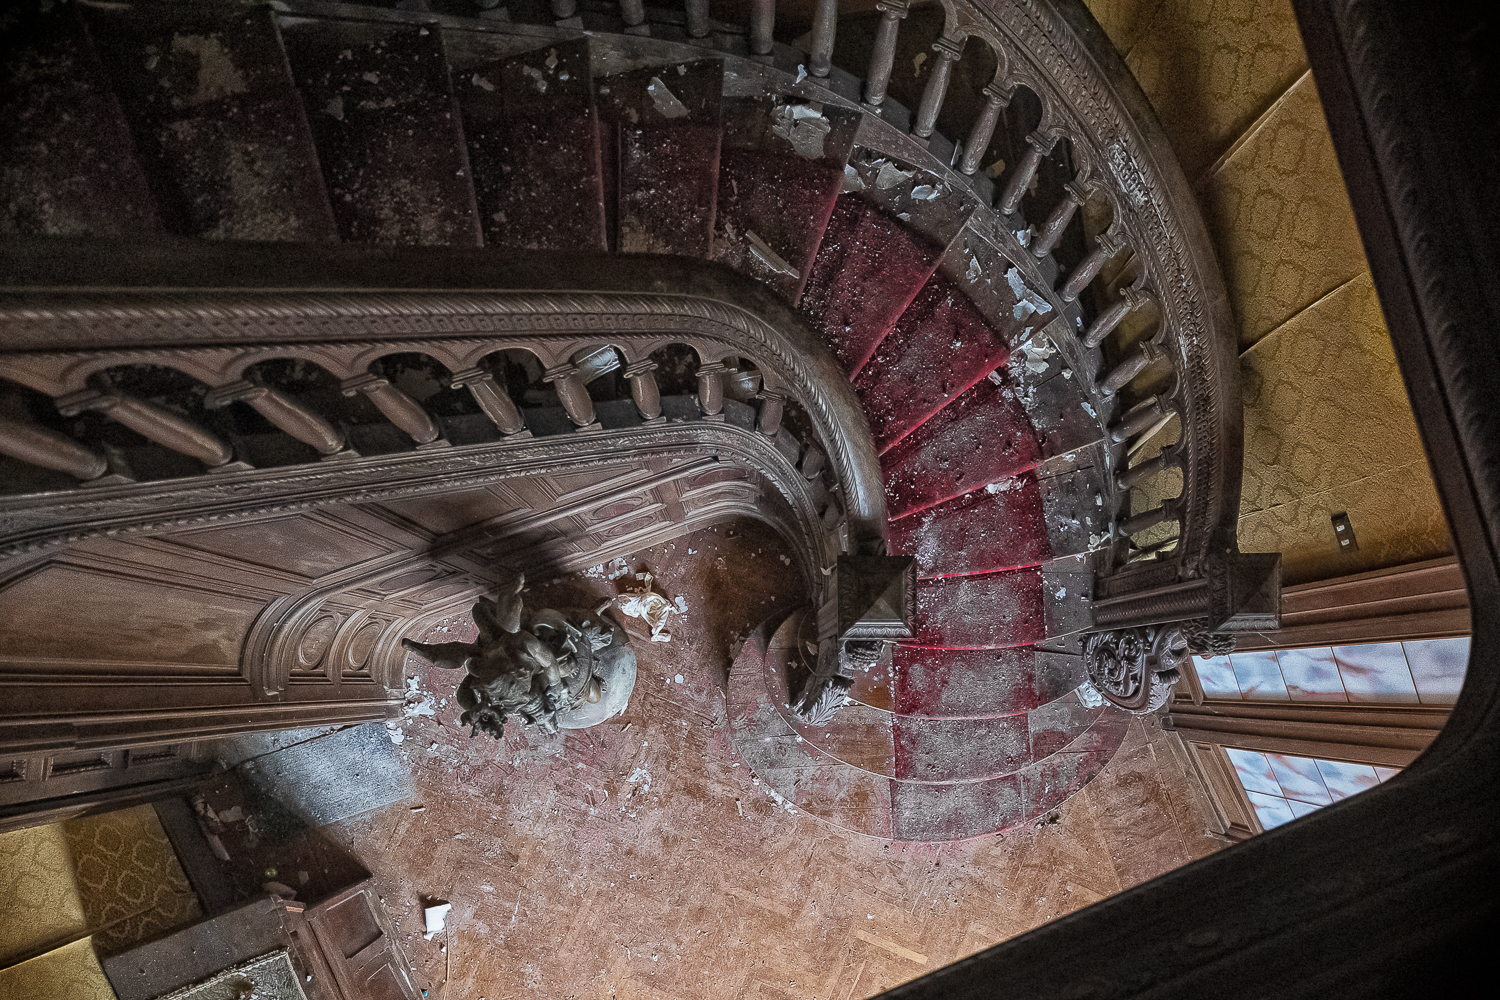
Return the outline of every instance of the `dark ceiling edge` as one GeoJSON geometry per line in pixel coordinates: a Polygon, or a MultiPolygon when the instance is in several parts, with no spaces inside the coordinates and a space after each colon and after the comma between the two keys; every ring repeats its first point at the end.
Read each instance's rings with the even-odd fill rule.
{"type": "Polygon", "coordinates": [[[1500,903],[1500,802],[1496,795],[1500,740],[1500,467],[1500,274],[1494,241],[1500,227],[1494,192],[1500,189],[1496,8],[1465,4],[1392,4],[1369,0],[1293,0],[1388,326],[1469,588],[1474,634],[1468,676],[1447,730],[1411,768],[1384,785],[1181,868],[884,994],[889,998],[968,997],[1350,997],[1423,995],[1492,948],[1500,903]]]}

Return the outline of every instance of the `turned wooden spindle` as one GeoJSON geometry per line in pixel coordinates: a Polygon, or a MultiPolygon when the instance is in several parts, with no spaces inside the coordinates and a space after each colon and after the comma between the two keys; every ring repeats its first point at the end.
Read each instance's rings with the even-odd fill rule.
{"type": "Polygon", "coordinates": [[[775,0],[751,0],[750,49],[752,55],[767,56],[772,52],[775,15],[775,0]]]}
{"type": "Polygon", "coordinates": [[[1130,535],[1143,531],[1167,521],[1176,519],[1172,511],[1165,505],[1155,509],[1137,514],[1121,522],[1119,526],[1120,532],[1125,535],[1130,535]]]}
{"type": "Polygon", "coordinates": [[[703,38],[709,34],[709,0],[686,0],[686,24],[688,35],[694,38],[703,38]]]}
{"type": "Polygon", "coordinates": [[[1033,132],[1024,137],[1028,147],[1007,182],[1001,197],[998,208],[1002,215],[1009,215],[1015,212],[1043,159],[1053,149],[1056,139],[1038,132],[1033,132]]]}
{"type": "Polygon", "coordinates": [[[646,19],[646,14],[644,0],[620,0],[621,14],[625,24],[627,33],[639,34],[644,32],[644,23],[646,19]]]}
{"type": "Polygon", "coordinates": [[[571,421],[580,429],[594,425],[596,421],[593,401],[575,365],[569,362],[546,370],[542,382],[552,384],[571,421]]]}
{"type": "Polygon", "coordinates": [[[554,17],[560,20],[566,19],[572,17],[577,12],[578,4],[577,0],[550,0],[550,4],[554,17]]]}
{"type": "Polygon", "coordinates": [[[1141,433],[1155,424],[1169,411],[1160,395],[1154,395],[1133,407],[1114,425],[1110,429],[1110,435],[1113,441],[1122,442],[1141,433]]]}
{"type": "Polygon", "coordinates": [[[981,164],[982,159],[992,140],[1002,110],[1008,105],[1014,94],[1014,89],[993,81],[981,90],[986,102],[984,108],[971,129],[965,147],[960,169],[966,175],[973,175],[981,164]]]}
{"type": "Polygon", "coordinates": [[[1133,287],[1125,287],[1121,293],[1121,298],[1099,314],[1085,332],[1083,338],[1083,345],[1090,349],[1095,348],[1115,330],[1128,314],[1152,302],[1150,295],[1133,287]]]}
{"type": "Polygon", "coordinates": [[[281,390],[242,379],[233,383],[213,389],[205,396],[204,404],[207,409],[219,409],[236,402],[245,402],[281,431],[313,448],[323,455],[333,455],[345,449],[344,435],[322,417],[281,390]]]}
{"type": "Polygon", "coordinates": [[[834,46],[837,15],[837,0],[815,0],[814,18],[811,33],[808,71],[811,76],[820,78],[827,77],[831,68],[831,57],[834,46]]]}
{"type": "Polygon", "coordinates": [[[909,0],[879,0],[875,7],[882,15],[876,32],[864,90],[865,103],[878,107],[885,98],[896,51],[900,21],[907,17],[910,7],[909,0]]]}
{"type": "Polygon", "coordinates": [[[467,388],[480,408],[502,434],[508,436],[525,432],[524,419],[514,402],[489,371],[475,367],[453,373],[449,381],[452,388],[467,388]]]}
{"type": "Polygon", "coordinates": [[[705,417],[713,417],[722,414],[724,396],[723,377],[730,369],[720,362],[715,361],[700,366],[696,373],[698,381],[698,406],[705,417]]]}
{"type": "Polygon", "coordinates": [[[1073,302],[1099,273],[1105,263],[1123,248],[1123,240],[1113,239],[1107,231],[1097,238],[1095,247],[1072,272],[1058,293],[1064,302],[1073,302]]]}
{"type": "Polygon", "coordinates": [[[649,359],[643,359],[629,365],[623,369],[622,376],[629,381],[632,398],[643,420],[652,421],[661,417],[661,400],[659,388],[654,372],[658,367],[657,363],[649,359]]]}
{"type": "Polygon", "coordinates": [[[0,417],[0,453],[28,464],[61,472],[83,481],[97,479],[109,470],[106,458],[67,436],[52,430],[31,424],[0,417]]]}
{"type": "Polygon", "coordinates": [[[932,134],[949,85],[953,65],[961,55],[965,39],[942,36],[933,44],[932,50],[937,53],[937,59],[922,94],[912,131],[919,138],[929,138],[932,134]]]}
{"type": "Polygon", "coordinates": [[[758,431],[767,437],[775,438],[781,429],[784,414],[785,396],[777,391],[763,390],[758,394],[762,401],[759,412],[757,424],[758,431]]]}
{"type": "Polygon", "coordinates": [[[1144,341],[1099,383],[1098,388],[1103,395],[1112,396],[1148,367],[1152,363],[1164,357],[1166,353],[1150,341],[1144,341]]]}
{"type": "Polygon", "coordinates": [[[1031,245],[1030,249],[1034,257],[1040,261],[1049,255],[1079,208],[1088,200],[1088,190],[1077,180],[1067,183],[1064,187],[1064,196],[1052,212],[1037,234],[1031,245]]]}
{"type": "Polygon", "coordinates": [[[112,390],[105,391],[89,388],[55,399],[55,405],[64,416],[74,416],[86,411],[99,412],[107,418],[133,430],[157,444],[200,461],[210,468],[227,465],[234,456],[231,447],[211,433],[186,419],[152,404],[112,390]]]}
{"type": "Polygon", "coordinates": [[[419,445],[432,443],[438,439],[440,431],[437,424],[415,399],[393,385],[388,379],[368,373],[342,380],[341,389],[346,398],[360,393],[370,399],[387,419],[409,435],[419,445]]]}
{"type": "Polygon", "coordinates": [[[1164,450],[1160,455],[1121,471],[1116,478],[1117,487],[1121,491],[1130,490],[1139,483],[1156,475],[1170,468],[1180,466],[1180,461],[1175,454],[1164,450]]]}

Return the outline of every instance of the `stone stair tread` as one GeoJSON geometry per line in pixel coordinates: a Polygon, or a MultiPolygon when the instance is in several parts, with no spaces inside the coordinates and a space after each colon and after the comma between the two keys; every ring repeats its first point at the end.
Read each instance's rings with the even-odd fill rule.
{"type": "Polygon", "coordinates": [[[666,253],[703,258],[711,255],[719,175],[722,122],[723,61],[707,59],[643,69],[595,80],[596,98],[602,118],[613,134],[617,193],[616,248],[622,253],[666,253]]]}
{"type": "Polygon", "coordinates": [[[884,453],[1009,359],[1010,345],[1020,331],[995,328],[950,278],[938,269],[914,299],[853,382],[864,405],[877,449],[884,453]]]}
{"type": "Polygon", "coordinates": [[[822,106],[820,119],[827,127],[796,118],[791,106],[769,98],[726,98],[723,102],[724,129],[716,213],[713,258],[762,282],[790,303],[796,302],[815,258],[836,199],[843,186],[844,169],[858,127],[859,113],[831,105],[822,106]],[[778,127],[791,138],[776,133],[778,127]]]}
{"type": "Polygon", "coordinates": [[[891,527],[891,549],[910,554],[916,559],[919,577],[931,577],[989,572],[1013,567],[1039,564],[1052,556],[1041,492],[1035,473],[1029,472],[986,486],[896,521],[891,527]]]}
{"type": "Polygon", "coordinates": [[[906,841],[953,841],[1001,831],[1018,825],[1027,818],[1021,774],[1009,774],[984,781],[945,784],[893,783],[891,815],[892,839],[906,841]]]}
{"type": "Polygon", "coordinates": [[[849,193],[836,198],[834,209],[800,302],[801,310],[850,375],[856,376],[936,269],[943,248],[917,234],[882,209],[849,193]]]}
{"type": "Polygon", "coordinates": [[[1024,568],[987,574],[918,580],[913,645],[938,647],[995,648],[1034,643],[1046,636],[1045,609],[1042,593],[1042,574],[1039,568],[1024,568]]]}
{"type": "Polygon", "coordinates": [[[985,778],[1011,773],[1031,762],[1027,713],[956,719],[909,716],[892,716],[895,751],[895,777],[906,781],[951,782],[985,778]]]}
{"type": "Polygon", "coordinates": [[[15,15],[0,37],[0,133],[7,137],[0,149],[0,203],[6,207],[0,218],[0,233],[21,235],[115,237],[155,234],[163,231],[146,176],[135,154],[129,127],[81,20],[70,11],[28,17],[15,15]]]}
{"type": "Polygon", "coordinates": [[[894,521],[1035,468],[1040,459],[1036,438],[1007,380],[998,373],[994,379],[984,379],[964,392],[881,457],[888,502],[888,517],[894,521]]]}
{"type": "Polygon", "coordinates": [[[337,241],[338,235],[303,107],[292,80],[273,15],[269,8],[186,10],[94,8],[89,14],[92,33],[130,122],[164,223],[179,234],[220,239],[295,242],[337,241]]]}
{"type": "Polygon", "coordinates": [[[462,129],[452,91],[440,33],[422,27],[351,21],[311,21],[298,19],[283,24],[282,34],[292,71],[302,96],[340,234],[345,241],[403,245],[483,246],[462,129]]]}
{"type": "Polygon", "coordinates": [[[558,42],[522,54],[478,65],[455,78],[454,91],[460,106],[482,226],[489,245],[518,250],[607,250],[599,126],[590,74],[589,41],[583,38],[558,42]]]}
{"type": "Polygon", "coordinates": [[[958,717],[1023,712],[1040,704],[1047,689],[1040,689],[1036,666],[1037,656],[1033,646],[966,650],[898,646],[895,651],[892,709],[902,715],[958,717]]]}

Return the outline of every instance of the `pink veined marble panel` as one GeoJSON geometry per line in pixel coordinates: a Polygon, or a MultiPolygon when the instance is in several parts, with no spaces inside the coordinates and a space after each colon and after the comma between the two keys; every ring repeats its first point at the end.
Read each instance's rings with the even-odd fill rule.
{"type": "Polygon", "coordinates": [[[1239,699],[1241,694],[1229,656],[1206,657],[1194,655],[1194,665],[1197,671],[1200,683],[1206,696],[1212,698],[1239,699]]]}
{"type": "Polygon", "coordinates": [[[1276,655],[1289,699],[1293,701],[1347,702],[1348,700],[1332,649],[1328,647],[1310,647],[1312,648],[1277,650],[1276,655]]]}
{"type": "Polygon", "coordinates": [[[1242,786],[1249,792],[1258,792],[1275,796],[1282,796],[1282,790],[1264,753],[1236,748],[1226,748],[1226,752],[1230,759],[1242,786]]]}
{"type": "Polygon", "coordinates": [[[1288,700],[1288,694],[1274,652],[1231,653],[1230,660],[1244,700],[1288,700]]]}
{"type": "Polygon", "coordinates": [[[1468,637],[1407,641],[1402,644],[1420,700],[1424,704],[1446,705],[1454,703],[1462,686],[1469,658],[1470,641],[1468,637]]]}
{"type": "Polygon", "coordinates": [[[1285,797],[1316,805],[1326,805],[1331,803],[1332,799],[1323,781],[1317,762],[1312,759],[1281,754],[1266,754],[1267,758],[1285,797]]]}
{"type": "Polygon", "coordinates": [[[1292,821],[1296,817],[1287,800],[1279,796],[1248,790],[1247,795],[1263,828],[1268,830],[1292,821]]]}
{"type": "Polygon", "coordinates": [[[1373,787],[1380,782],[1372,765],[1319,760],[1316,764],[1333,800],[1338,801],[1373,787]]]}
{"type": "Polygon", "coordinates": [[[1358,645],[1332,647],[1350,701],[1415,703],[1419,700],[1401,643],[1373,643],[1358,645]]]}

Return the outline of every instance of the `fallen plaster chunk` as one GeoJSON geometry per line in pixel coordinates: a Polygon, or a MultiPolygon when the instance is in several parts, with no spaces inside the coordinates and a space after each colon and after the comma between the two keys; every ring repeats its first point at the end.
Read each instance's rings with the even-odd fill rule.
{"type": "Polygon", "coordinates": [[[446,919],[451,909],[451,903],[443,902],[439,903],[424,907],[425,932],[424,936],[426,940],[432,940],[435,935],[444,931],[446,919]]]}
{"type": "Polygon", "coordinates": [[[857,169],[851,164],[846,164],[844,168],[844,179],[841,193],[859,192],[865,190],[866,186],[857,169]]]}
{"type": "Polygon", "coordinates": [[[940,186],[923,184],[914,187],[911,193],[911,197],[915,200],[920,200],[931,201],[938,197],[940,190],[940,186]]]}
{"type": "Polygon", "coordinates": [[[1051,311],[1051,305],[1027,287],[1022,276],[1017,268],[1011,267],[1006,274],[1006,278],[1017,301],[1013,311],[1014,318],[1020,320],[1032,313],[1042,314],[1051,311]]]}
{"type": "Polygon", "coordinates": [[[876,186],[882,190],[887,190],[912,179],[915,175],[915,170],[907,171],[901,170],[888,161],[882,163],[876,178],[876,186]]]}
{"type": "Polygon", "coordinates": [[[656,111],[664,117],[670,119],[685,117],[689,114],[689,110],[667,87],[659,77],[653,75],[646,90],[653,100],[656,111]]]}
{"type": "Polygon", "coordinates": [[[831,123],[823,117],[821,104],[813,103],[802,105],[785,105],[778,110],[772,132],[790,142],[798,154],[809,159],[818,159],[824,155],[824,142],[832,128],[831,123]]]}
{"type": "Polygon", "coordinates": [[[619,609],[626,615],[644,620],[651,629],[651,642],[671,642],[671,635],[668,629],[670,615],[675,611],[684,610],[676,607],[663,596],[652,591],[652,575],[648,573],[637,573],[636,578],[643,581],[642,589],[628,591],[617,598],[619,609]]]}

